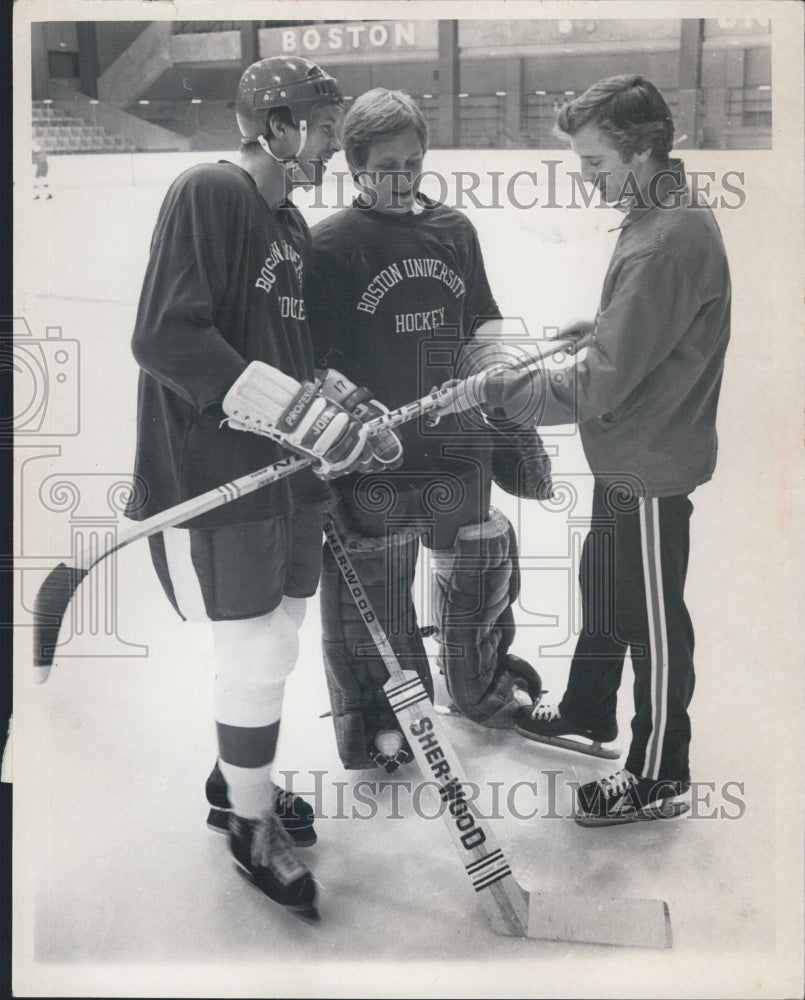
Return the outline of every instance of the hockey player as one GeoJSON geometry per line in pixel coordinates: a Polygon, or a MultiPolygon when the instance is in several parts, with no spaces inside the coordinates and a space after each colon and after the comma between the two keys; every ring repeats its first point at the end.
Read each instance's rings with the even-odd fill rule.
{"type": "Polygon", "coordinates": [[[284,684],[295,663],[306,598],[315,592],[320,574],[322,510],[327,488],[321,479],[372,461],[373,449],[359,416],[322,395],[315,376],[302,286],[309,253],[309,229],[286,195],[293,184],[319,184],[327,161],[338,149],[343,100],[335,80],[306,59],[277,57],[258,61],[242,74],[235,109],[243,143],[236,159],[194,166],[180,175],[167,192],[155,227],[131,345],[140,367],[136,474],[146,491],[146,501],[129,515],[139,519],[280,459],[288,449],[316,458],[318,478],[306,470],[150,538],[152,560],[166,595],[183,620],[212,622],[217,669],[213,696],[219,760],[208,782],[208,796],[228,823],[230,850],[239,866],[268,897],[302,915],[316,917],[313,876],[295,855],[289,833],[301,844],[314,842],[311,807],[274,786],[271,773],[280,724],[284,684]]]}
{"type": "MultiPolygon", "coordinates": [[[[541,425],[577,422],[594,481],[592,521],[579,568],[584,618],[564,695],[558,705],[542,704],[517,712],[517,730],[528,739],[568,746],[568,736],[593,741],[593,753],[617,735],[616,700],[627,650],[635,673],[632,739],[623,770],[580,787],[577,796],[577,822],[594,826],[676,815],[686,810],[685,793],[689,786],[690,702],[694,686],[693,629],[683,596],[689,549],[690,492],[711,478],[717,458],[716,412],[730,327],[731,284],[722,238],[710,209],[696,202],[687,186],[682,160],[670,158],[675,127],[668,106],[655,86],[641,76],[620,76],[601,81],[560,110],[558,123],[581,162],[582,176],[625,213],[605,280],[596,320],[575,324],[558,335],[577,337],[587,350],[561,380],[552,379],[542,385],[541,425]]],[[[487,404],[521,411],[526,396],[534,397],[533,379],[510,376],[489,379],[484,394],[487,404]]]]}
{"type": "MultiPolygon", "coordinates": [[[[515,632],[511,607],[519,588],[516,539],[508,520],[490,505],[491,474],[495,467],[508,487],[536,497],[549,489],[547,458],[532,426],[521,455],[499,448],[495,465],[490,426],[478,418],[467,427],[451,416],[434,428],[411,423],[400,429],[405,453],[401,467],[385,473],[349,475],[335,484],[341,500],[337,513],[352,561],[404,669],[416,670],[432,697],[431,676],[413,605],[412,588],[420,541],[430,548],[434,570],[434,611],[440,666],[455,708],[466,717],[487,726],[511,729],[518,704],[531,706],[540,692],[539,676],[526,662],[509,652],[515,632]]],[[[428,144],[428,128],[419,107],[403,92],[374,89],[357,98],[344,119],[343,142],[348,165],[359,193],[353,204],[313,227],[313,257],[305,294],[318,360],[353,382],[369,386],[379,401],[394,408],[469,369],[468,352],[501,318],[488,283],[477,235],[467,217],[418,193],[418,181],[428,144]]],[[[346,768],[367,768],[374,762],[390,771],[410,757],[406,746],[390,757],[376,748],[376,737],[398,726],[381,687],[389,676],[330,552],[324,556],[321,590],[323,649],[339,754],[346,768]]]]}
{"type": "Polygon", "coordinates": [[[35,141],[32,143],[32,163],[34,170],[34,200],[39,200],[44,196],[46,200],[52,199],[52,195],[47,178],[49,171],[49,167],[46,149],[35,141]]]}

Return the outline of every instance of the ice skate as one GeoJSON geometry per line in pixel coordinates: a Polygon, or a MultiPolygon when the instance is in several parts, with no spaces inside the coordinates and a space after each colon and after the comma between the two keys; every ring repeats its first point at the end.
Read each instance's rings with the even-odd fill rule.
{"type": "MultiPolygon", "coordinates": [[[[311,805],[300,797],[276,786],[274,792],[274,811],[296,847],[309,847],[316,843],[317,837],[314,827],[314,811],[311,805]]],[[[210,808],[207,819],[207,826],[216,833],[228,833],[231,808],[225,780],[217,761],[206,782],[205,791],[210,808]]]]}
{"type": "Polygon", "coordinates": [[[639,777],[624,769],[604,778],[581,785],[576,794],[575,821],[580,826],[607,826],[648,820],[673,818],[688,811],[689,803],[686,798],[689,787],[687,782],[660,780],[639,777]]]}
{"type": "Polygon", "coordinates": [[[230,812],[229,821],[230,850],[242,874],[256,887],[272,900],[290,911],[299,918],[309,922],[318,922],[319,915],[315,905],[316,889],[312,875],[293,853],[290,839],[275,812],[268,812],[258,820],[243,819],[230,812]]]}
{"type": "Polygon", "coordinates": [[[579,726],[561,717],[558,707],[539,702],[533,706],[521,707],[516,714],[515,728],[518,733],[530,740],[605,759],[619,759],[620,751],[615,748],[604,748],[601,744],[610,742],[617,737],[617,725],[598,729],[579,726]],[[565,738],[569,736],[578,736],[590,742],[565,738]]]}

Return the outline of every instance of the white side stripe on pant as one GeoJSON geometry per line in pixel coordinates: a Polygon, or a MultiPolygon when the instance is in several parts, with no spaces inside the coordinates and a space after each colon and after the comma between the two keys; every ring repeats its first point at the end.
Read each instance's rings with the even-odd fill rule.
{"type": "Polygon", "coordinates": [[[190,529],[168,527],[163,532],[166,560],[175,598],[181,614],[189,621],[197,622],[209,621],[204,603],[201,587],[191,558],[190,529]]]}
{"type": "Polygon", "coordinates": [[[647,745],[643,776],[657,780],[659,776],[667,716],[668,678],[668,649],[660,543],[659,502],[658,498],[649,498],[640,501],[640,523],[642,555],[650,645],[651,671],[650,695],[651,699],[652,728],[647,745]]]}

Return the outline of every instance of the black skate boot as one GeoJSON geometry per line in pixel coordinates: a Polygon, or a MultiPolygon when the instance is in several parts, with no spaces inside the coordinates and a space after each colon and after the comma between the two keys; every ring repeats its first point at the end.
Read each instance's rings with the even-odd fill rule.
{"type": "Polygon", "coordinates": [[[602,826],[676,817],[688,811],[690,803],[685,799],[690,783],[670,780],[657,780],[639,777],[624,769],[604,778],[581,785],[576,794],[575,821],[582,826],[602,826]]]}
{"type": "Polygon", "coordinates": [[[293,853],[290,839],[275,812],[269,812],[257,820],[244,819],[230,812],[229,819],[230,851],[243,874],[259,889],[273,901],[286,908],[302,919],[312,922],[318,921],[319,915],[315,905],[316,889],[312,875],[293,853]]]}
{"type": "Polygon", "coordinates": [[[533,706],[522,707],[516,712],[515,723],[516,731],[525,737],[534,741],[606,759],[618,759],[620,751],[614,748],[604,749],[601,744],[613,741],[618,735],[617,724],[606,727],[596,728],[580,726],[562,718],[557,707],[540,703],[533,706]],[[565,738],[569,736],[579,736],[592,742],[587,743],[565,738]]]}
{"type": "MultiPolygon", "coordinates": [[[[274,793],[274,811],[281,821],[284,828],[297,847],[309,847],[316,843],[317,837],[314,827],[314,811],[311,805],[301,798],[276,786],[274,793]]],[[[215,832],[227,833],[229,829],[229,818],[231,811],[226,782],[216,760],[215,765],[206,782],[205,791],[210,808],[207,819],[207,826],[215,832]]]]}

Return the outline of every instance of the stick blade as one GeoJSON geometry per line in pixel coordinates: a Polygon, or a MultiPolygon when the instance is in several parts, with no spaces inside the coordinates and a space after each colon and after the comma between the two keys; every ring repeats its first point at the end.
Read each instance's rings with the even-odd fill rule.
{"type": "Polygon", "coordinates": [[[34,622],[33,661],[37,683],[44,683],[48,678],[52,664],[64,615],[75,592],[87,574],[89,570],[70,567],[62,562],[50,571],[40,587],[35,599],[33,612],[34,622]]]}
{"type": "Polygon", "coordinates": [[[672,943],[670,915],[667,903],[658,899],[609,898],[530,892],[529,897],[528,937],[548,940],[650,948],[670,948],[672,943]]]}

